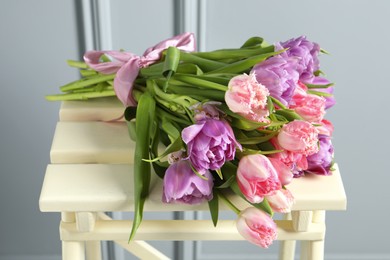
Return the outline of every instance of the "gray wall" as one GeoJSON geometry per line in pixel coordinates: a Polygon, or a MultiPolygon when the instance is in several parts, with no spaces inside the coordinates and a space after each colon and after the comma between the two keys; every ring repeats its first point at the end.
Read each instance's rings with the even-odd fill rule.
{"type": "MultiPolygon", "coordinates": [[[[390,144],[386,129],[390,127],[386,100],[390,92],[388,83],[390,52],[388,45],[390,41],[390,2],[386,0],[345,0],[341,1],[319,0],[276,1],[252,0],[214,1],[200,1],[206,6],[205,25],[199,29],[199,35],[205,35],[203,48],[210,49],[239,46],[246,38],[255,35],[264,36],[270,43],[304,34],[330,52],[331,56],[322,56],[321,64],[329,79],[336,82],[336,96],[338,104],[328,113],[328,117],[335,125],[334,143],[336,150],[336,160],[340,166],[348,198],[348,212],[330,212],[327,217],[326,259],[390,259],[387,235],[389,228],[386,224],[390,211],[386,198],[390,196],[388,185],[390,179],[386,160],[390,144]]],[[[55,92],[60,85],[77,78],[77,72],[66,67],[65,60],[78,58],[79,47],[74,1],[28,0],[2,0],[0,4],[0,77],[1,81],[0,108],[0,181],[0,259],[53,259],[61,253],[58,232],[58,214],[39,213],[38,199],[46,165],[49,161],[49,152],[57,116],[59,104],[46,102],[43,95],[55,92]]],[[[173,1],[115,1],[111,2],[112,47],[123,48],[141,54],[146,47],[174,33],[173,14],[173,1]],[[152,6],[151,11],[145,11],[152,6]]],[[[254,259],[256,253],[269,255],[266,259],[272,259],[276,251],[275,247],[268,251],[261,250],[246,243],[208,243],[196,243],[194,253],[197,259],[222,259],[221,251],[229,253],[231,259],[254,259]]]]}

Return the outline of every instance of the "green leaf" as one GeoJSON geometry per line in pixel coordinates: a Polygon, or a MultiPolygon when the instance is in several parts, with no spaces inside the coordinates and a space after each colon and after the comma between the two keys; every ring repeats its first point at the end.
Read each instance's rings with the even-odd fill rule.
{"type": "Polygon", "coordinates": [[[231,183],[235,180],[235,176],[233,175],[231,175],[225,182],[218,186],[215,186],[215,188],[222,189],[230,187],[231,183]]]}
{"type": "Polygon", "coordinates": [[[316,95],[326,97],[332,97],[333,95],[334,94],[319,91],[309,90],[308,89],[307,93],[316,95]]]}
{"type": "Polygon", "coordinates": [[[149,151],[151,134],[155,117],[155,109],[156,105],[153,97],[149,92],[145,92],[139,99],[136,117],[136,133],[137,139],[135,148],[134,163],[134,198],[135,200],[134,217],[131,233],[129,238],[129,242],[134,237],[143,217],[143,208],[145,200],[148,195],[151,175],[151,168],[150,163],[144,161],[145,158],[149,158],[149,151]]]}
{"type": "Polygon", "coordinates": [[[183,95],[187,95],[193,97],[199,96],[201,101],[207,99],[211,100],[224,102],[222,101],[226,100],[224,99],[225,93],[224,91],[209,89],[200,88],[194,87],[186,87],[174,85],[170,85],[169,90],[170,88],[170,91],[176,94],[183,95]]]}
{"type": "Polygon", "coordinates": [[[202,79],[199,77],[191,75],[180,74],[176,74],[174,77],[175,79],[192,85],[209,89],[213,89],[222,91],[226,91],[227,90],[227,86],[223,85],[210,81],[203,79],[202,79]]]}
{"type": "Polygon", "coordinates": [[[185,63],[181,63],[177,68],[176,72],[179,73],[184,74],[201,75],[203,74],[203,71],[195,64],[185,63]]]}
{"type": "Polygon", "coordinates": [[[274,52],[274,46],[263,47],[258,46],[254,47],[237,49],[225,49],[217,50],[209,52],[202,52],[194,53],[192,54],[203,58],[214,60],[218,60],[219,62],[227,60],[229,61],[228,63],[236,62],[237,61],[258,55],[268,53],[274,52]]]}
{"type": "Polygon", "coordinates": [[[294,110],[286,109],[280,109],[282,110],[277,110],[276,109],[275,114],[280,115],[287,119],[287,120],[291,122],[291,121],[298,120],[302,120],[302,117],[297,114],[294,110]]]}
{"type": "Polygon", "coordinates": [[[165,175],[165,171],[167,170],[168,166],[169,165],[165,166],[164,165],[164,164],[160,162],[154,162],[152,163],[153,169],[154,171],[159,178],[163,179],[165,175]]]}
{"type": "Polygon", "coordinates": [[[257,46],[261,46],[261,45],[264,41],[264,39],[260,37],[252,37],[248,39],[241,47],[242,48],[251,48],[257,46]]]}
{"type": "Polygon", "coordinates": [[[222,67],[226,65],[225,63],[205,58],[199,57],[198,58],[197,53],[193,53],[181,52],[181,61],[188,63],[194,64],[196,65],[204,72],[215,70],[222,67]]]}
{"type": "Polygon", "coordinates": [[[162,118],[161,123],[161,127],[163,131],[167,133],[172,142],[178,138],[180,137],[181,133],[172,123],[165,118],[162,118]]]}
{"type": "Polygon", "coordinates": [[[215,171],[218,175],[221,180],[223,180],[223,176],[221,170],[222,169],[216,169],[215,171]]]}
{"type": "Polygon", "coordinates": [[[180,59],[180,50],[175,47],[172,47],[172,46],[167,49],[162,73],[164,77],[166,77],[167,80],[164,86],[163,91],[164,89],[165,93],[169,85],[168,83],[170,79],[176,72],[180,59]]]}
{"type": "Polygon", "coordinates": [[[182,140],[180,136],[166,148],[164,152],[157,157],[152,159],[143,159],[143,161],[150,162],[155,162],[160,160],[171,153],[181,150],[183,147],[182,140]]]}
{"type": "Polygon", "coordinates": [[[136,125],[135,120],[130,120],[132,121],[127,121],[128,132],[130,137],[133,141],[136,141],[137,136],[136,135],[136,125]]]}
{"type": "Polygon", "coordinates": [[[159,62],[144,68],[141,68],[140,71],[139,75],[143,77],[156,77],[161,76],[164,67],[164,63],[163,62],[159,62]]]}
{"type": "Polygon", "coordinates": [[[170,72],[171,72],[175,73],[178,67],[178,66],[180,59],[180,50],[175,47],[172,47],[172,46],[167,49],[164,63],[163,67],[163,71],[162,74],[166,77],[168,77],[169,73],[170,72]]]}
{"type": "Polygon", "coordinates": [[[275,131],[270,134],[262,136],[257,137],[253,137],[238,139],[237,141],[241,144],[256,144],[261,143],[267,141],[271,139],[275,136],[276,136],[278,132],[275,131]]]}
{"type": "Polygon", "coordinates": [[[304,84],[310,89],[314,89],[327,88],[331,86],[334,86],[334,83],[330,83],[328,84],[322,85],[308,84],[304,84]]]}
{"type": "Polygon", "coordinates": [[[271,114],[274,112],[275,108],[273,104],[272,98],[269,96],[267,98],[267,107],[270,115],[271,114]]]}
{"type": "Polygon", "coordinates": [[[252,149],[244,148],[242,152],[240,152],[243,156],[247,155],[256,154],[264,154],[262,155],[273,154],[283,152],[283,150],[269,150],[265,151],[261,150],[256,150],[252,149]]]}
{"type": "Polygon", "coordinates": [[[279,54],[285,51],[286,50],[281,50],[279,51],[266,53],[254,56],[249,56],[251,57],[229,64],[228,64],[221,68],[205,73],[205,74],[218,73],[235,73],[239,74],[245,72],[250,69],[255,65],[263,61],[269,57],[279,54]]]}
{"type": "Polygon", "coordinates": [[[213,198],[210,200],[208,202],[211,218],[215,227],[217,226],[219,210],[219,201],[217,192],[213,191],[213,198]]]}

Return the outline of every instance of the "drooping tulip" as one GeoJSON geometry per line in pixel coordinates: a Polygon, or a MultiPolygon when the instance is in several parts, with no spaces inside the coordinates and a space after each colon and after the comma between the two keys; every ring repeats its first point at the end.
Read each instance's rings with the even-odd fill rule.
{"type": "Polygon", "coordinates": [[[168,203],[179,202],[189,204],[198,204],[208,200],[212,199],[213,195],[212,191],[213,185],[213,181],[212,176],[210,172],[206,170],[201,171],[198,173],[202,175],[207,179],[204,179],[194,173],[191,167],[189,162],[186,160],[180,160],[170,165],[166,171],[163,182],[163,202],[168,203]]]}
{"type": "Polygon", "coordinates": [[[254,244],[260,246],[264,248],[268,248],[277,237],[277,226],[270,216],[261,210],[253,207],[249,207],[241,212],[237,221],[236,226],[238,231],[245,239],[254,244]]]}

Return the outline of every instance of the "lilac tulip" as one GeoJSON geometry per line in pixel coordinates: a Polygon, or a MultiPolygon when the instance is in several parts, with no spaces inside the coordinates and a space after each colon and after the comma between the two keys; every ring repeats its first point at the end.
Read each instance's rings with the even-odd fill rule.
{"type": "Polygon", "coordinates": [[[251,207],[246,209],[241,212],[237,221],[236,226],[238,231],[245,239],[254,244],[260,246],[264,248],[268,248],[277,237],[277,226],[270,216],[263,212],[263,211],[253,207],[251,207]]]}
{"type": "Polygon", "coordinates": [[[312,83],[314,76],[315,71],[319,70],[319,62],[318,55],[320,51],[320,46],[316,43],[307,40],[305,36],[299,36],[301,37],[291,39],[285,42],[274,45],[276,50],[287,49],[281,56],[294,58],[297,62],[297,70],[299,74],[299,80],[305,83],[312,83]]]}
{"type": "Polygon", "coordinates": [[[330,170],[332,163],[333,157],[333,153],[334,149],[330,137],[325,135],[319,134],[319,152],[310,156],[307,157],[308,164],[308,168],[306,172],[322,175],[329,175],[331,174],[330,170]]]}
{"type": "Polygon", "coordinates": [[[236,140],[232,129],[226,121],[210,118],[199,121],[195,124],[183,129],[182,136],[183,141],[187,144],[187,149],[188,157],[195,169],[199,171],[202,170],[216,170],[221,168],[225,161],[229,161],[234,159],[236,148],[238,146],[241,150],[241,145],[236,140]]]}
{"type": "Polygon", "coordinates": [[[296,87],[299,79],[299,74],[296,69],[297,65],[297,61],[291,58],[279,55],[270,58],[265,61],[258,64],[254,66],[251,72],[255,74],[257,82],[265,86],[269,91],[270,95],[278,100],[285,105],[289,103],[296,87]]]}
{"type": "Polygon", "coordinates": [[[198,204],[212,199],[213,195],[212,191],[213,185],[213,181],[211,173],[206,170],[198,172],[208,180],[203,179],[195,174],[192,169],[189,162],[186,160],[181,160],[174,163],[169,166],[165,173],[163,184],[163,196],[162,200],[166,203],[179,202],[189,204],[198,204]]]}

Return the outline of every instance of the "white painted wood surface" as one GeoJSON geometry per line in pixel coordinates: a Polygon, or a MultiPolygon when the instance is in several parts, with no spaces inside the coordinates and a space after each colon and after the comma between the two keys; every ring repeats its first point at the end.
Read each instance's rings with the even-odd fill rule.
{"type": "MultiPolygon", "coordinates": [[[[132,211],[134,206],[133,187],[133,167],[134,143],[128,136],[126,124],[123,120],[116,120],[123,112],[122,106],[114,97],[90,102],[79,101],[65,102],[61,105],[60,116],[54,135],[51,152],[51,163],[47,168],[40,196],[40,210],[46,212],[62,212],[62,221],[60,227],[60,235],[63,242],[63,259],[85,259],[84,251],[92,259],[99,259],[100,240],[113,240],[142,259],[148,259],[153,256],[168,259],[144,242],[126,246],[132,224],[130,220],[112,220],[101,212],[113,211],[117,212],[132,211]]],[[[278,240],[286,241],[282,245],[283,250],[280,255],[282,260],[292,259],[295,248],[295,240],[303,240],[301,259],[323,259],[325,228],[325,210],[346,210],[346,197],[338,166],[335,164],[335,170],[331,176],[320,176],[312,175],[294,180],[288,187],[296,197],[291,219],[276,221],[278,228],[278,240]]],[[[234,220],[221,220],[215,228],[210,220],[144,220],[136,235],[135,240],[242,240],[236,229],[234,220]]],[[[150,194],[145,204],[145,211],[183,211],[208,210],[207,203],[195,206],[176,204],[165,204],[161,203],[162,191],[162,180],[153,174],[150,189],[150,194]]],[[[230,193],[230,199],[241,209],[250,206],[240,198],[230,193]]],[[[226,206],[221,202],[221,210],[227,210],[226,206]]]]}
{"type": "MultiPolygon", "coordinates": [[[[94,212],[107,211],[132,211],[134,203],[133,190],[133,180],[132,176],[133,168],[131,164],[50,164],[47,168],[40,199],[40,210],[50,212],[73,211],[90,211],[94,212]]],[[[346,207],[346,201],[339,171],[336,169],[332,176],[313,176],[310,178],[303,178],[295,179],[289,186],[296,199],[293,210],[344,210],[346,207]]],[[[193,210],[208,210],[207,203],[195,206],[190,206],[179,204],[164,204],[161,202],[162,190],[162,180],[157,177],[153,174],[149,198],[146,202],[145,207],[145,211],[170,211],[193,210]]],[[[240,198],[236,196],[229,196],[240,209],[244,209],[249,205],[240,198]]],[[[222,209],[227,209],[222,202],[221,204],[222,209]]]]}

